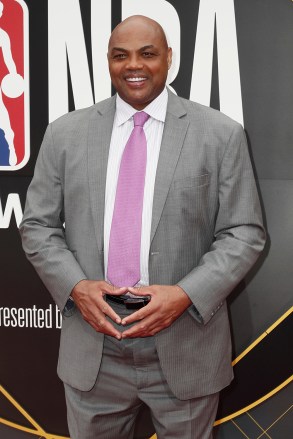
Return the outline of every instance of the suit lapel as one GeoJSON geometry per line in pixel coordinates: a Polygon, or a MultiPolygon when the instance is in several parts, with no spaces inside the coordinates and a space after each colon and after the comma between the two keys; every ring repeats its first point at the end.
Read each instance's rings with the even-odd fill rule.
{"type": "Polygon", "coordinates": [[[151,233],[151,243],[153,239],[163,211],[164,206],[169,190],[182,147],[189,123],[183,116],[186,115],[186,111],[177,96],[169,92],[167,111],[161,147],[156,175],[154,194],[151,233]]]}
{"type": "Polygon", "coordinates": [[[88,164],[89,188],[91,207],[97,242],[99,251],[103,251],[104,216],[105,198],[105,192],[107,168],[108,156],[114,118],[115,112],[115,97],[114,97],[97,105],[97,111],[89,122],[88,137],[88,164]]]}

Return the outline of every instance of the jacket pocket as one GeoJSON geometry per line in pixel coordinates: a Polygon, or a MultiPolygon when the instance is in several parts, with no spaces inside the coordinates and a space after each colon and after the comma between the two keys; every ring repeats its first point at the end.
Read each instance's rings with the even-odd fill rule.
{"type": "Polygon", "coordinates": [[[209,184],[210,180],[210,174],[206,173],[198,176],[192,177],[186,177],[182,179],[175,180],[173,183],[173,188],[176,189],[188,188],[205,186],[209,184]]]}

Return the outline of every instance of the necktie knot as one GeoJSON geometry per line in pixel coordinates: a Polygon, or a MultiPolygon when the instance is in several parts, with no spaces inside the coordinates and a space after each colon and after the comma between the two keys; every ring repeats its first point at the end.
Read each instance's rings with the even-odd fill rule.
{"type": "Polygon", "coordinates": [[[146,113],[142,111],[140,112],[135,113],[133,117],[134,117],[134,126],[139,126],[143,127],[145,123],[149,118],[150,116],[146,113]]]}

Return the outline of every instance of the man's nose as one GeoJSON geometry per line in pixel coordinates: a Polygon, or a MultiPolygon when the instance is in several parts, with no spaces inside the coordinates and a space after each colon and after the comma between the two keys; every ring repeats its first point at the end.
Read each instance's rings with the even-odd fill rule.
{"type": "Polygon", "coordinates": [[[126,65],[126,68],[132,70],[139,70],[143,68],[143,64],[141,59],[137,56],[132,56],[128,58],[128,61],[126,65]]]}

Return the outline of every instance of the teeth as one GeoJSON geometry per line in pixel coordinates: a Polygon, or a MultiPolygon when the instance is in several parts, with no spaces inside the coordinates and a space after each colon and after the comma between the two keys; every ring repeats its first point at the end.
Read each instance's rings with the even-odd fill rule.
{"type": "Polygon", "coordinates": [[[139,82],[145,80],[145,78],[127,78],[126,80],[130,82],[139,82]]]}

